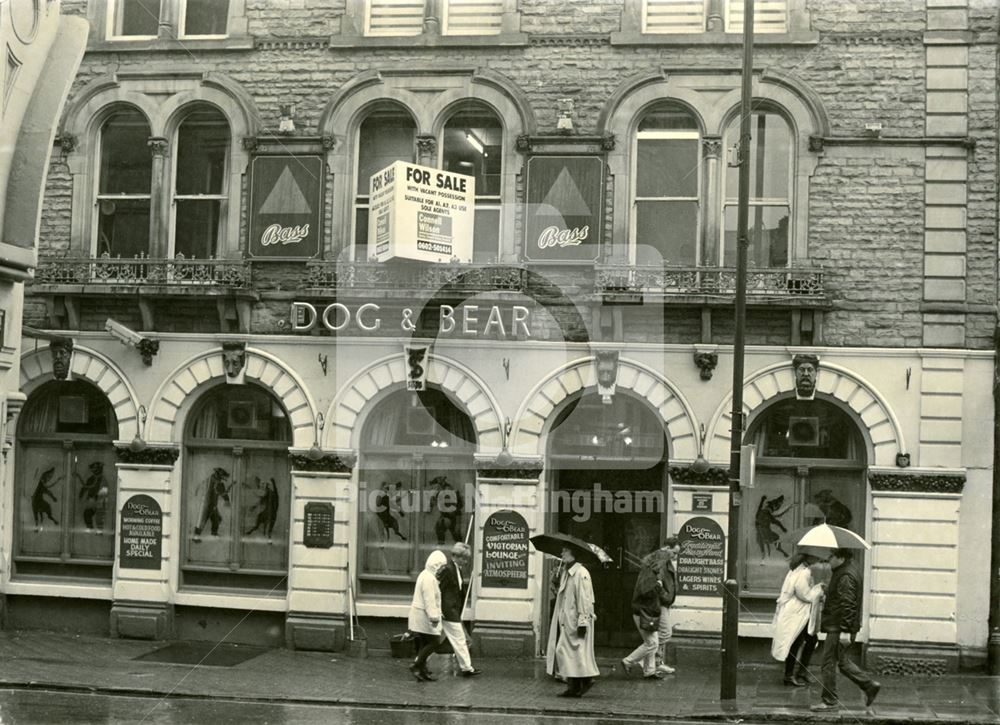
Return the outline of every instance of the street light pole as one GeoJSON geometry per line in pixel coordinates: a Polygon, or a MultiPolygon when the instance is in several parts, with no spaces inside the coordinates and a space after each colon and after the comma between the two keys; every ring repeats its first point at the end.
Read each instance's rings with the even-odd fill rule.
{"type": "Polygon", "coordinates": [[[741,447],[743,440],[743,393],[747,270],[749,214],[751,121],[754,0],[744,0],[743,60],[739,142],[738,149],[739,173],[737,231],[737,274],[735,304],[735,333],[733,355],[733,382],[729,484],[727,573],[723,596],[722,658],[720,700],[735,700],[737,684],[739,611],[738,559],[740,531],[741,493],[740,489],[741,447]]]}

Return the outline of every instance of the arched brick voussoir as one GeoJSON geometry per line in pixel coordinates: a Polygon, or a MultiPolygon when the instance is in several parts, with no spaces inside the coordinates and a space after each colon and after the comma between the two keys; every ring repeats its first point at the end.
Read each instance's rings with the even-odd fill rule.
{"type": "MultiPolygon", "coordinates": [[[[152,442],[180,442],[182,434],[178,425],[181,413],[190,407],[202,387],[225,383],[221,348],[213,348],[199,353],[182,363],[167,376],[153,397],[146,429],[146,440],[152,442]]],[[[304,383],[290,366],[271,353],[248,346],[246,353],[244,381],[256,383],[266,389],[282,402],[288,412],[293,447],[310,447],[315,440],[316,405],[304,383]]]]}
{"type": "MultiPolygon", "coordinates": [[[[895,454],[907,451],[902,429],[887,401],[869,382],[849,369],[821,360],[816,383],[817,395],[830,397],[841,402],[856,414],[860,427],[864,429],[874,455],[869,465],[889,466],[895,465],[895,454]]],[[[755,415],[762,411],[775,396],[794,392],[794,371],[789,361],[775,364],[754,373],[744,382],[744,414],[755,415]]],[[[728,461],[730,441],[732,395],[730,393],[719,405],[709,424],[706,446],[710,462],[722,463],[728,461]]]]}
{"type": "MultiPolygon", "coordinates": [[[[510,446],[512,454],[528,456],[545,455],[545,429],[555,410],[566,398],[582,390],[594,388],[596,384],[595,357],[591,356],[568,363],[537,384],[525,397],[513,423],[510,446]]],[[[697,455],[697,425],[692,408],[675,385],[656,371],[635,360],[621,357],[615,390],[630,392],[649,403],[663,423],[668,436],[671,458],[692,459],[697,455]]]]}
{"type": "MultiPolygon", "coordinates": [[[[393,388],[404,388],[406,377],[406,368],[401,355],[392,355],[375,361],[351,377],[340,390],[327,412],[323,443],[325,447],[337,449],[359,449],[360,435],[364,419],[370,412],[375,398],[381,393],[393,388]]],[[[427,382],[447,392],[469,416],[478,437],[479,453],[499,453],[502,445],[503,418],[499,404],[485,383],[469,369],[456,361],[430,352],[427,361],[427,382]]]]}
{"type": "MultiPolygon", "coordinates": [[[[114,411],[118,425],[117,437],[122,440],[131,440],[139,431],[139,411],[140,404],[137,393],[123,372],[111,359],[96,351],[82,346],[74,346],[70,368],[70,379],[87,381],[103,392],[114,411]]],[[[20,390],[28,396],[41,385],[54,379],[52,373],[51,354],[47,347],[24,354],[21,359],[20,390]]]]}

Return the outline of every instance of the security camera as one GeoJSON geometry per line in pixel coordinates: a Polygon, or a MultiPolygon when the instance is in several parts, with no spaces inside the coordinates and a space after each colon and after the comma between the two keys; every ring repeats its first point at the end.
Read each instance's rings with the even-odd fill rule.
{"type": "Polygon", "coordinates": [[[123,344],[130,345],[134,347],[139,345],[143,338],[140,334],[112,319],[108,318],[105,325],[106,331],[123,344]]]}

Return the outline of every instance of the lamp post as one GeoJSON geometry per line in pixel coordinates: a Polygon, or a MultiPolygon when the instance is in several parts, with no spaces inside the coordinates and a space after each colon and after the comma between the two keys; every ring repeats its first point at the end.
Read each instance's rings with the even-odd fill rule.
{"type": "Polygon", "coordinates": [[[735,699],[737,682],[739,609],[738,558],[741,502],[740,479],[743,430],[743,391],[745,336],[747,260],[749,241],[748,236],[750,176],[750,142],[752,89],[754,0],[744,0],[743,59],[739,143],[738,147],[739,177],[737,219],[737,276],[735,300],[735,331],[733,355],[733,382],[729,485],[728,540],[726,579],[724,583],[720,699],[724,701],[735,699]]]}

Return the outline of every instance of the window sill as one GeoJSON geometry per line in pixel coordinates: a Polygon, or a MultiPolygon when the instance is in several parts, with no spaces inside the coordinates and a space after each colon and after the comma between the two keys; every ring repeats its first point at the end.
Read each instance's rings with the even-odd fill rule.
{"type": "Polygon", "coordinates": [[[87,52],[135,52],[158,51],[195,50],[203,51],[226,50],[251,50],[255,48],[254,38],[247,36],[242,37],[214,38],[206,38],[202,39],[195,37],[179,39],[166,39],[162,38],[150,39],[129,39],[125,38],[111,40],[105,39],[93,40],[88,44],[87,52]]]}
{"type": "MultiPolygon", "coordinates": [[[[700,33],[657,34],[636,32],[612,32],[609,38],[612,46],[653,45],[657,46],[666,45],[676,46],[725,45],[741,46],[743,42],[742,33],[708,32],[700,33]]],[[[819,43],[819,32],[798,30],[787,33],[774,33],[754,34],[754,46],[815,45],[819,43]]]]}
{"type": "Polygon", "coordinates": [[[383,48],[444,47],[488,47],[505,46],[510,47],[527,46],[529,36],[525,33],[501,33],[493,35],[430,35],[426,34],[413,36],[366,36],[339,34],[330,37],[329,44],[330,48],[356,48],[360,47],[383,48]]]}

